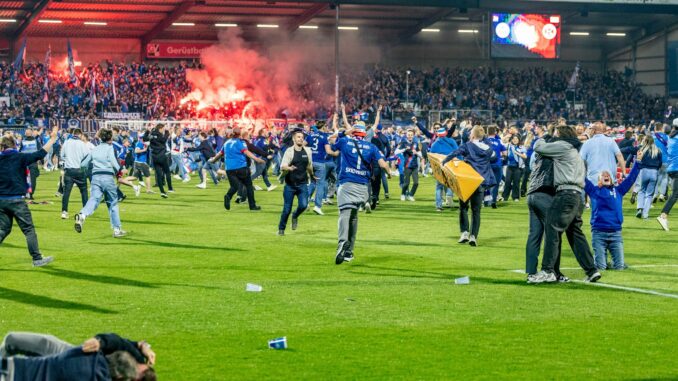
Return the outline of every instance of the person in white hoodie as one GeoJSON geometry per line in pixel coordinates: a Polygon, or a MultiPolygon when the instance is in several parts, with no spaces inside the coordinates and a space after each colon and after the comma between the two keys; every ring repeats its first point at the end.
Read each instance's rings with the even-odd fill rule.
{"type": "Polygon", "coordinates": [[[76,232],[81,233],[86,219],[95,212],[98,206],[104,198],[108,207],[111,226],[113,227],[113,238],[124,237],[127,233],[122,229],[119,213],[116,180],[116,174],[119,170],[120,166],[113,149],[112,142],[112,131],[108,129],[101,129],[98,134],[101,143],[83,160],[83,168],[91,167],[91,196],[84,207],[75,217],[75,227],[76,232]]]}

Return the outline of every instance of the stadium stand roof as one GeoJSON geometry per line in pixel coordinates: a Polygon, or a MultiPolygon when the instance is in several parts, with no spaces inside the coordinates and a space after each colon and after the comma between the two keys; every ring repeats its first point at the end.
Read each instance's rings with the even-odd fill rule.
{"type": "MultiPolygon", "coordinates": [[[[193,40],[215,40],[221,27],[215,24],[236,24],[247,33],[257,33],[257,24],[273,24],[293,32],[301,25],[308,24],[332,31],[335,14],[331,3],[324,1],[184,0],[33,0],[29,1],[0,1],[0,34],[13,41],[24,36],[115,38],[137,38],[147,41],[154,39],[193,40]]],[[[678,24],[678,2],[670,0],[623,0],[614,2],[595,0],[584,2],[580,0],[561,1],[553,0],[529,1],[478,0],[350,0],[341,2],[341,25],[360,27],[379,37],[406,39],[424,28],[454,29],[483,27],[488,12],[499,11],[546,13],[562,14],[564,33],[571,31],[594,32],[626,32],[625,43],[678,24]]],[[[607,44],[619,43],[608,39],[607,44]]]]}

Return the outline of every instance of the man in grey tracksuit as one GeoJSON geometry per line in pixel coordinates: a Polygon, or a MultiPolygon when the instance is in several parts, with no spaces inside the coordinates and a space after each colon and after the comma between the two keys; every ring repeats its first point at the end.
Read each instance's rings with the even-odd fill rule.
{"type": "Polygon", "coordinates": [[[554,163],[554,184],[556,188],[556,193],[547,218],[547,222],[551,228],[546,230],[542,268],[532,283],[553,282],[557,281],[555,268],[559,253],[559,249],[564,231],[579,264],[587,274],[586,281],[591,282],[597,281],[601,276],[595,267],[591,250],[586,237],[582,231],[583,194],[584,190],[586,170],[585,165],[578,152],[581,144],[577,138],[574,128],[562,125],[556,128],[555,138],[550,140],[541,139],[534,145],[534,151],[543,156],[552,158],[554,163]]]}

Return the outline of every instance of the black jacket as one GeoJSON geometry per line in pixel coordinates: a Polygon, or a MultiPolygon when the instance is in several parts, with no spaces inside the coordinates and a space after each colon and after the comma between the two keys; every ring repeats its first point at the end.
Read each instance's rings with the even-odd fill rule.
{"type": "Polygon", "coordinates": [[[149,143],[151,153],[154,158],[161,157],[167,154],[167,143],[170,138],[170,133],[166,130],[164,134],[155,129],[150,132],[146,132],[144,136],[144,140],[151,142],[149,143]]]}
{"type": "Polygon", "coordinates": [[[90,353],[84,353],[81,347],[76,347],[60,354],[52,356],[28,358],[14,357],[14,381],[107,381],[111,380],[107,361],[102,352],[90,353]]]}
{"type": "Polygon", "coordinates": [[[554,196],[556,192],[556,188],[554,184],[554,177],[553,160],[550,158],[542,156],[534,152],[535,157],[534,168],[533,168],[529,178],[530,182],[527,192],[528,195],[534,193],[546,193],[554,196]]]}
{"type": "Polygon", "coordinates": [[[196,147],[189,148],[185,149],[190,152],[192,152],[199,151],[203,157],[207,160],[208,160],[215,156],[217,154],[216,153],[210,142],[206,139],[205,139],[196,147]]]}
{"type": "Polygon", "coordinates": [[[15,150],[7,150],[0,152],[0,198],[19,197],[25,195],[27,191],[26,170],[27,166],[36,163],[48,154],[45,150],[41,149],[33,153],[20,153],[15,150]]]}
{"type": "Polygon", "coordinates": [[[118,351],[124,351],[129,353],[138,363],[142,364],[147,362],[147,359],[139,349],[138,343],[121,337],[119,335],[112,333],[102,333],[95,336],[100,341],[100,350],[104,355],[108,355],[118,351]]]}

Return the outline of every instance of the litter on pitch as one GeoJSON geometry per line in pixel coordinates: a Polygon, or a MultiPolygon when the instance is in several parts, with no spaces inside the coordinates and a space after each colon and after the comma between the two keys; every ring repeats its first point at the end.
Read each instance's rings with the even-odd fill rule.
{"type": "Polygon", "coordinates": [[[465,277],[456,278],[455,280],[455,284],[460,285],[465,285],[470,284],[470,278],[467,276],[463,276],[465,277]]]}
{"type": "Polygon", "coordinates": [[[247,283],[246,287],[246,291],[249,292],[259,292],[263,291],[263,287],[259,285],[250,283],[247,283]]]}
{"type": "Polygon", "coordinates": [[[277,338],[268,341],[268,347],[271,349],[281,350],[282,349],[287,349],[288,347],[286,336],[285,337],[277,338]]]}

